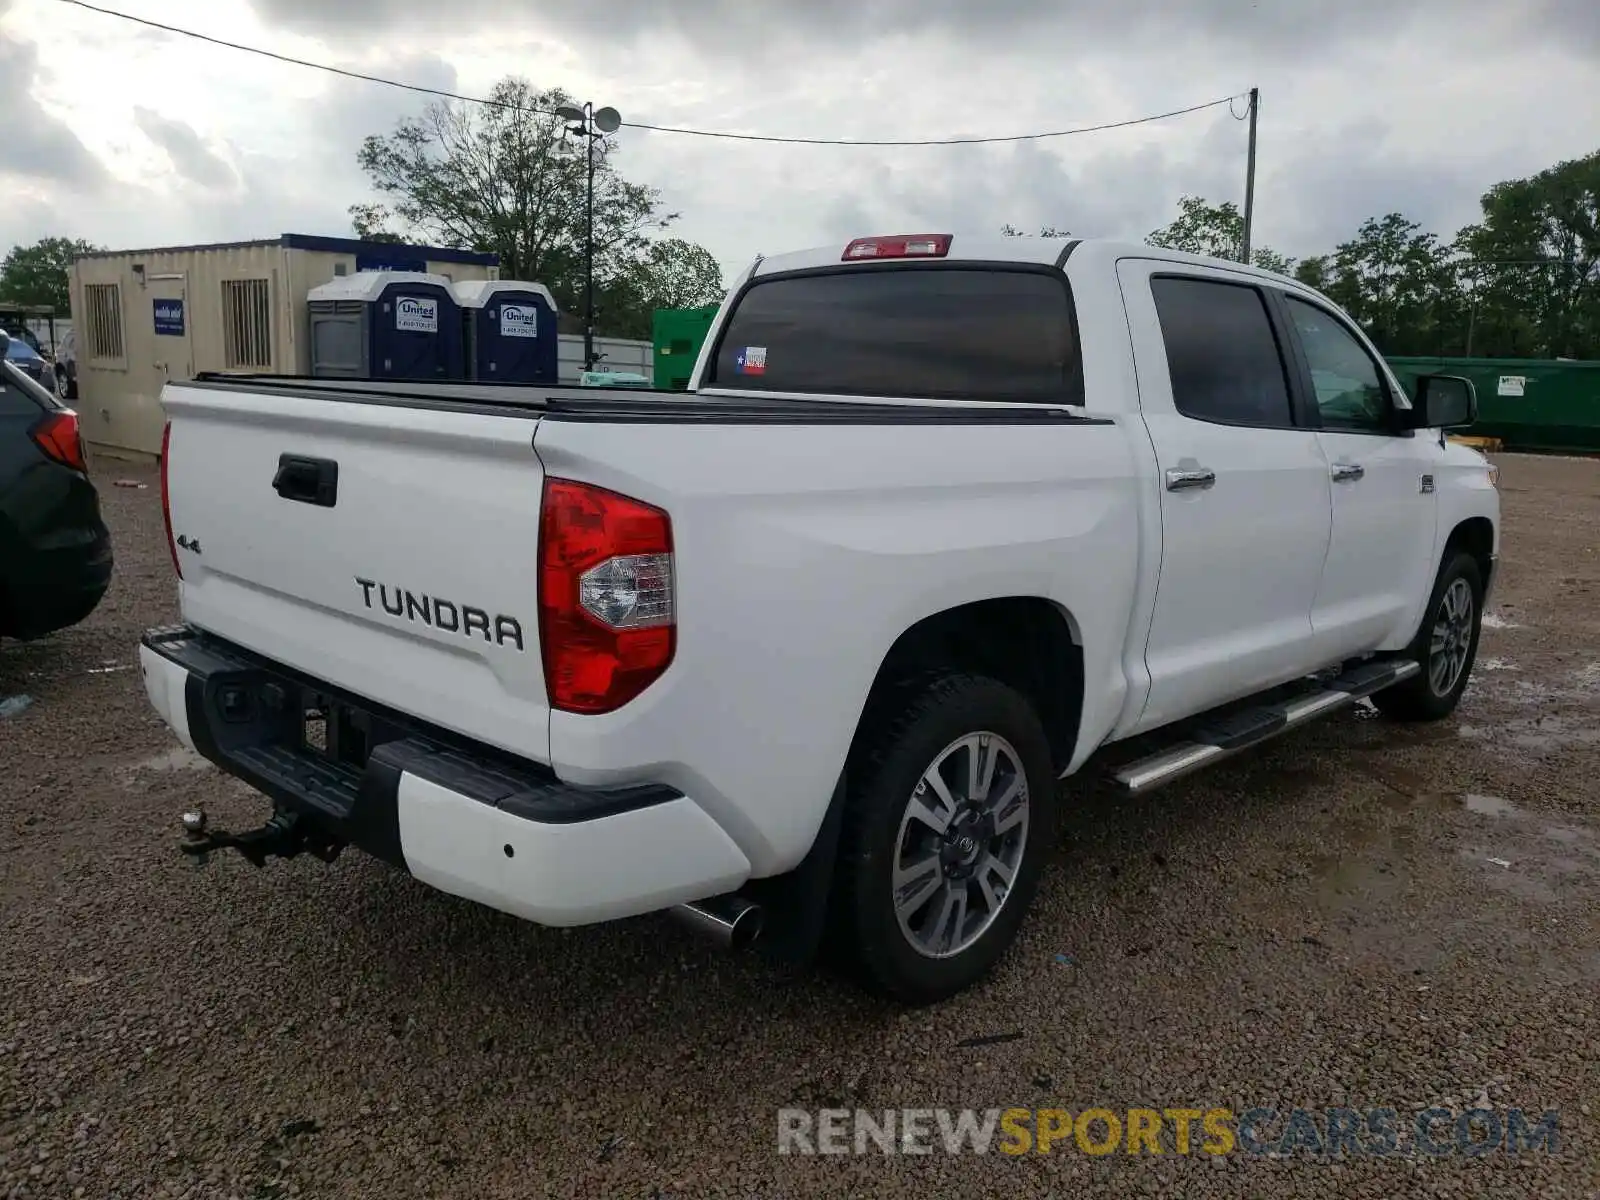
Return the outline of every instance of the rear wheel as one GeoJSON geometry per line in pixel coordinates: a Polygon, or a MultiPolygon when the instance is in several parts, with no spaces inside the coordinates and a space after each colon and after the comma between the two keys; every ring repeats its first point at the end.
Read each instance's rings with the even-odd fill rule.
{"type": "Polygon", "coordinates": [[[1035,893],[1054,833],[1054,778],[1046,737],[1034,709],[1020,693],[990,678],[948,675],[914,689],[900,713],[871,733],[848,798],[839,873],[841,933],[849,940],[861,972],[876,987],[910,1004],[930,1003],[961,991],[987,974],[1012,942],[1035,893]]]}
{"type": "Polygon", "coordinates": [[[1375,694],[1371,700],[1385,716],[1404,721],[1433,721],[1449,716],[1456,708],[1469,680],[1481,631],[1483,591],[1482,574],[1475,560],[1467,553],[1457,553],[1441,567],[1421,628],[1405,656],[1420,664],[1420,672],[1405,682],[1375,694]]]}

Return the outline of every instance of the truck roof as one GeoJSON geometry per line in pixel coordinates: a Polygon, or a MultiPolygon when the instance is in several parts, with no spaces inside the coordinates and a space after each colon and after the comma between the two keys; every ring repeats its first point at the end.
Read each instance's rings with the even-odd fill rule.
{"type": "MultiPolygon", "coordinates": [[[[1092,238],[1059,238],[975,236],[952,234],[948,253],[936,261],[974,261],[1053,265],[1060,263],[1063,253],[1072,246],[1074,256],[1103,257],[1110,260],[1132,257],[1218,267],[1280,281],[1286,277],[1229,260],[1187,253],[1144,244],[1092,238]]],[[[847,265],[842,259],[847,241],[758,259],[752,275],[760,277],[783,272],[849,265],[881,260],[863,259],[847,265]]]]}

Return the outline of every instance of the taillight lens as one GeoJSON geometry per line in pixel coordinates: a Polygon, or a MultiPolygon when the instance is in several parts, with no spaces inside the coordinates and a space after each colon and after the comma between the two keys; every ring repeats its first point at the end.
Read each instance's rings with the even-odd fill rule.
{"type": "Polygon", "coordinates": [[[169,453],[171,426],[169,421],[164,428],[160,454],[160,488],[162,512],[169,551],[177,578],[182,579],[182,572],[173,533],[169,488],[169,453]]]}
{"type": "Polygon", "coordinates": [[[567,480],[546,479],[541,512],[539,609],[541,646],[548,696],[553,709],[588,714],[611,712],[625,705],[664,673],[674,657],[676,622],[671,521],[664,510],[604,489],[567,480]]]}
{"type": "Polygon", "coordinates": [[[87,466],[78,417],[70,408],[51,412],[34,426],[31,432],[32,439],[46,455],[58,463],[87,474],[87,466]]]}

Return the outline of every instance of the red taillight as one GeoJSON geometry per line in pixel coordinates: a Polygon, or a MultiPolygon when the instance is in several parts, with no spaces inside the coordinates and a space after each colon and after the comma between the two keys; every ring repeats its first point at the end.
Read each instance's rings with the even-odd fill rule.
{"type": "Polygon", "coordinates": [[[900,258],[941,258],[947,256],[952,242],[952,234],[919,234],[881,237],[858,238],[849,243],[842,257],[842,261],[900,258]]]}
{"type": "Polygon", "coordinates": [[[162,511],[167,541],[173,565],[178,578],[182,580],[182,571],[173,534],[169,489],[169,453],[171,426],[169,421],[164,427],[160,456],[160,487],[162,511]]]}
{"type": "Polygon", "coordinates": [[[75,412],[69,409],[53,411],[36,424],[31,433],[33,440],[46,455],[57,462],[78,471],[87,473],[87,466],[78,418],[75,412]]]}
{"type": "Polygon", "coordinates": [[[663,674],[672,661],[675,647],[675,604],[671,521],[663,510],[607,490],[567,480],[546,479],[541,512],[539,605],[541,647],[549,700],[553,709],[590,714],[611,712],[625,705],[663,674]]]}

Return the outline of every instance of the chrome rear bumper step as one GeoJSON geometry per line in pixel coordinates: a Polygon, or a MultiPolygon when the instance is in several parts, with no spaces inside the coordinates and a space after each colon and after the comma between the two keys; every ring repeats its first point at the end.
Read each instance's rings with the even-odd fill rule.
{"type": "Polygon", "coordinates": [[[1236,711],[1212,721],[1204,720],[1189,728],[1183,741],[1113,771],[1112,780],[1121,791],[1131,795],[1146,793],[1318,718],[1353,705],[1356,701],[1416,675],[1421,668],[1413,661],[1365,662],[1321,683],[1316,689],[1288,699],[1236,711]]]}

